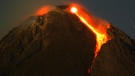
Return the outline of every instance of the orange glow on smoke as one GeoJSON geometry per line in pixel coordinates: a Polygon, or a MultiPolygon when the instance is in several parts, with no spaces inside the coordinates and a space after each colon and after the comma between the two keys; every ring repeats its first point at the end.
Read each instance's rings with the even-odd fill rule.
{"type": "Polygon", "coordinates": [[[97,43],[96,44],[95,57],[96,57],[102,45],[108,41],[109,39],[109,38],[106,32],[109,27],[109,23],[104,20],[94,17],[93,16],[89,14],[79,6],[77,5],[71,5],[70,10],[70,12],[76,14],[85,25],[87,25],[88,28],[92,30],[95,34],[96,35],[96,39],[97,43]]]}
{"type": "Polygon", "coordinates": [[[47,13],[53,9],[55,8],[51,6],[44,6],[39,9],[38,10],[36,13],[36,15],[43,15],[47,13]]]}

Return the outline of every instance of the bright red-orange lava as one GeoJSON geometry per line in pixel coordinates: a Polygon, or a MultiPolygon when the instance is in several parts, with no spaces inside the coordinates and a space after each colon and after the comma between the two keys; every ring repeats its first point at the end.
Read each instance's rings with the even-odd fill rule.
{"type": "Polygon", "coordinates": [[[76,13],[77,12],[77,8],[76,7],[72,7],[71,10],[72,13],[76,13]]]}
{"type": "Polygon", "coordinates": [[[109,23],[108,23],[105,21],[98,18],[97,19],[93,17],[77,6],[78,7],[72,6],[71,5],[70,11],[78,16],[82,22],[86,25],[87,25],[87,27],[95,33],[96,37],[96,41],[97,41],[96,45],[95,56],[96,57],[102,45],[108,41],[109,39],[109,38],[106,32],[109,27],[109,23]]]}

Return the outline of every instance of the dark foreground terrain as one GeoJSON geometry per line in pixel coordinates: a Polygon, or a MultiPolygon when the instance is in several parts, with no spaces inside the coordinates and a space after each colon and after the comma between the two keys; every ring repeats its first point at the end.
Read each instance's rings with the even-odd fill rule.
{"type": "Polygon", "coordinates": [[[40,16],[33,16],[31,17],[26,21],[22,24],[10,31],[0,42],[0,76],[135,76],[135,41],[129,37],[124,33],[117,28],[111,25],[107,32],[108,32],[112,39],[107,42],[107,43],[103,45],[98,55],[95,59],[94,58],[94,53],[96,42],[95,34],[90,30],[80,21],[78,17],[64,10],[57,8],[47,14],[40,16]],[[91,66],[90,73],[89,75],[88,70],[91,66]]]}

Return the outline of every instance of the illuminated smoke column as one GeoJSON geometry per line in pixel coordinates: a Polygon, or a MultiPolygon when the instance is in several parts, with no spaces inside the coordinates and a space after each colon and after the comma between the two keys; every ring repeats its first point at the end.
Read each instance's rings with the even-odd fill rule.
{"type": "Polygon", "coordinates": [[[41,8],[37,10],[36,15],[43,15],[54,9],[56,7],[50,6],[45,6],[41,7],[41,8]]]}

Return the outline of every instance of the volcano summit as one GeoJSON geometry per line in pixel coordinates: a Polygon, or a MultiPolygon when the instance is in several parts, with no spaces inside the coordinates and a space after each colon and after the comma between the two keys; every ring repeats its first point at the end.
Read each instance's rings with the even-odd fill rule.
{"type": "MultiPolygon", "coordinates": [[[[10,31],[0,42],[0,76],[135,76],[134,69],[135,71],[135,41],[128,36],[123,32],[114,26],[105,21],[88,14],[88,12],[84,11],[84,9],[79,6],[72,4],[74,5],[66,5],[62,6],[52,7],[51,6],[52,9],[48,11],[44,11],[47,13],[34,16],[32,16],[26,21],[22,24],[10,31]],[[100,47],[97,52],[97,47],[99,46],[97,33],[94,32],[91,28],[91,27],[99,33],[105,35],[102,41],[104,42],[100,45],[100,47]],[[70,11],[71,7],[72,7],[75,6],[77,9],[72,10],[73,12],[70,11]],[[93,25],[91,26],[88,25],[93,25]]],[[[50,7],[47,7],[47,9],[50,8],[50,7]]]]}

